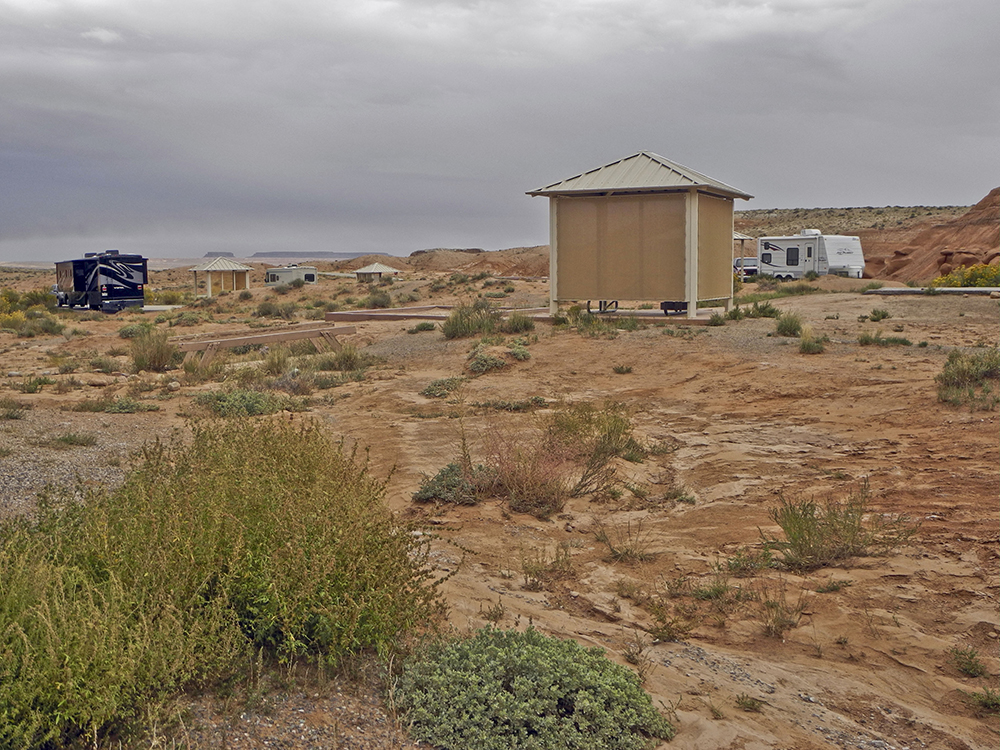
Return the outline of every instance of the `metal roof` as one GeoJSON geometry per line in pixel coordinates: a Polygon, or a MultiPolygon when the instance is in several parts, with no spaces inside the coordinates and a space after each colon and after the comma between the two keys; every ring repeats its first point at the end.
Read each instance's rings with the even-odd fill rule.
{"type": "Polygon", "coordinates": [[[733,234],[734,240],[740,240],[744,241],[748,240],[752,240],[756,238],[734,231],[733,234]]]}
{"type": "Polygon", "coordinates": [[[216,257],[211,260],[191,268],[189,270],[198,272],[207,271],[249,271],[254,270],[250,267],[224,257],[216,257]]]}
{"type": "Polygon", "coordinates": [[[393,268],[381,263],[376,262],[362,268],[358,269],[354,272],[355,274],[362,273],[401,273],[398,269],[393,268]]]}
{"type": "Polygon", "coordinates": [[[667,192],[695,187],[708,193],[749,200],[754,196],[648,151],[642,151],[620,160],[526,193],[535,196],[603,194],[645,192],[667,192]]]}

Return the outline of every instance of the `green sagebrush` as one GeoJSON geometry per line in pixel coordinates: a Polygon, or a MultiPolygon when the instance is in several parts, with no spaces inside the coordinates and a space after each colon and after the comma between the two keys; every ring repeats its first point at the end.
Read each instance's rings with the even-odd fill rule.
{"type": "Polygon", "coordinates": [[[243,421],[195,424],[191,443],[149,446],[139,467],[113,492],[88,491],[78,503],[71,494],[44,497],[35,519],[0,522],[0,748],[59,747],[89,736],[88,744],[156,718],[157,708],[182,689],[234,677],[250,652],[262,651],[286,662],[303,655],[330,666],[351,654],[367,651],[388,654],[404,633],[433,619],[441,609],[436,587],[425,568],[426,546],[384,508],[384,483],[370,477],[367,467],[310,421],[243,421]]]}
{"type": "Polygon", "coordinates": [[[405,662],[398,686],[398,702],[409,720],[413,736],[449,750],[641,750],[657,746],[659,739],[670,739],[676,734],[671,724],[657,712],[632,671],[608,660],[600,648],[585,648],[574,641],[550,638],[530,628],[525,632],[487,628],[470,638],[438,642],[405,662]]]}

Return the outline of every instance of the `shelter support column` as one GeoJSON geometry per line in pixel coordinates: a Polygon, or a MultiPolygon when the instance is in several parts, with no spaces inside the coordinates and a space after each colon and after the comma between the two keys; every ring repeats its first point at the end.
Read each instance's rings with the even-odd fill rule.
{"type": "Polygon", "coordinates": [[[550,315],[554,316],[558,314],[559,309],[557,295],[557,280],[558,228],[558,222],[557,197],[549,197],[550,256],[549,268],[550,302],[550,315]]]}
{"type": "Polygon", "coordinates": [[[685,248],[685,298],[687,305],[687,318],[696,318],[698,309],[698,280],[699,256],[698,252],[699,240],[698,193],[697,189],[690,189],[687,194],[686,203],[685,248]]]}

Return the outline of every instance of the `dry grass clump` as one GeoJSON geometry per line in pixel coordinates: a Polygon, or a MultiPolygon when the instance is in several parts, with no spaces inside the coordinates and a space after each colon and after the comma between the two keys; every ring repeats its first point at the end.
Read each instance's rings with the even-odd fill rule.
{"type": "Polygon", "coordinates": [[[165,330],[145,329],[129,339],[129,350],[132,360],[132,368],[134,372],[148,371],[155,372],[162,372],[166,370],[167,366],[173,363],[177,355],[177,347],[169,342],[169,333],[165,330]]]}
{"type": "Polygon", "coordinates": [[[413,499],[419,502],[437,501],[470,504],[488,497],[504,497],[513,512],[525,512],[544,519],[560,511],[568,498],[590,494],[601,497],[619,493],[620,480],[616,463],[620,459],[641,463],[651,451],[634,437],[631,419],[623,406],[612,403],[600,408],[587,404],[573,405],[559,410],[530,426],[515,430],[495,420],[482,431],[483,454],[482,465],[474,462],[464,441],[460,459],[450,464],[432,477],[426,477],[413,499]]]}
{"type": "Polygon", "coordinates": [[[942,372],[934,378],[938,385],[938,395],[939,401],[955,405],[968,405],[973,411],[977,409],[988,410],[995,409],[1000,401],[1000,348],[992,347],[970,352],[963,352],[957,349],[950,352],[942,372]]]}
{"type": "Polygon", "coordinates": [[[772,539],[761,533],[765,546],[781,556],[775,560],[785,567],[801,571],[815,569],[857,556],[885,554],[908,543],[916,532],[916,526],[904,515],[874,513],[870,507],[871,493],[866,479],[859,488],[844,501],[831,500],[823,504],[810,500],[780,498],[778,507],[771,509],[769,513],[773,521],[779,525],[784,535],[784,539],[772,539]]]}

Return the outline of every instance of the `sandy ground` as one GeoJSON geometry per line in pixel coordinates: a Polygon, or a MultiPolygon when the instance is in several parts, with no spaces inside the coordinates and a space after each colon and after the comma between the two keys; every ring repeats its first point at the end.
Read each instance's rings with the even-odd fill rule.
{"type": "MultiPolygon", "coordinates": [[[[658,315],[643,329],[598,339],[540,324],[528,346],[532,358],[468,381],[452,400],[429,399],[418,393],[433,379],[462,375],[472,341],[445,341],[439,332],[408,334],[406,321],[359,322],[352,340],[386,359],[362,381],[313,395],[312,415],[340,434],[369,447],[374,471],[389,476],[389,502],[401,515],[428,521],[439,535],[433,557],[441,571],[455,574],[444,585],[452,626],[465,631],[493,621],[504,627],[528,625],[606,649],[611,657],[643,672],[647,691],[679,722],[672,748],[794,749],[839,747],[996,748],[999,720],[975,715],[962,693],[999,686],[998,612],[1000,545],[997,412],[974,412],[938,403],[934,382],[952,348],[997,344],[998,302],[980,297],[872,297],[848,291],[842,280],[827,281],[841,291],[776,300],[830,340],[823,355],[801,355],[795,340],[776,337],[769,318],[696,329],[658,315]],[[479,438],[490,429],[530,430],[547,413],[505,414],[476,404],[534,397],[558,404],[620,402],[631,410],[638,437],[677,449],[619,469],[640,492],[603,502],[575,499],[549,521],[510,512],[500,500],[464,508],[415,505],[409,500],[422,479],[456,458],[464,431],[475,456],[484,450],[479,438]],[[842,500],[867,480],[878,513],[904,513],[920,525],[913,543],[887,556],[863,558],[803,575],[772,571],[750,578],[729,577],[722,601],[698,600],[690,592],[718,581],[716,570],[740,549],[778,531],[768,514],[780,496],[842,500]],[[637,537],[650,560],[614,563],[595,533],[601,526],[611,534],[637,537]],[[655,642],[646,632],[654,623],[649,603],[659,595],[687,630],[675,641],[655,642]],[[782,598],[797,614],[794,626],[777,638],[764,635],[765,600],[782,598]],[[989,674],[979,678],[964,677],[948,656],[953,647],[975,647],[989,674]],[[552,561],[560,548],[569,557],[560,574],[526,586],[525,564],[552,561]],[[912,340],[913,347],[860,347],[858,333],[877,330],[912,340]],[[892,315],[880,323],[858,320],[877,306],[892,315]],[[687,490],[694,503],[664,500],[674,486],[687,490]],[[831,580],[845,582],[837,591],[817,592],[831,580]],[[758,711],[744,711],[748,697],[761,701],[758,711]]],[[[28,467],[88,464],[92,481],[114,481],[139,443],[184,428],[193,397],[212,383],[151,391],[161,410],[132,416],[64,411],[80,399],[127,390],[128,376],[85,372],[59,375],[54,364],[60,355],[99,353],[125,346],[115,331],[143,314],[87,320],[77,312],[84,335],[22,339],[0,332],[0,376],[0,393],[32,406],[26,419],[0,422],[0,471],[7,508],[22,509],[30,493],[12,496],[13,478],[28,467]],[[58,450],[48,440],[70,430],[98,435],[98,446],[58,450]],[[81,385],[47,386],[35,394],[18,394],[14,385],[42,373],[81,385]]],[[[183,334],[246,329],[246,314],[235,309],[183,334]]],[[[523,305],[543,302],[546,284],[518,280],[514,297],[523,305]]],[[[305,291],[316,298],[333,293],[339,279],[305,291]]],[[[28,275],[10,283],[39,286],[28,275]]]]}

